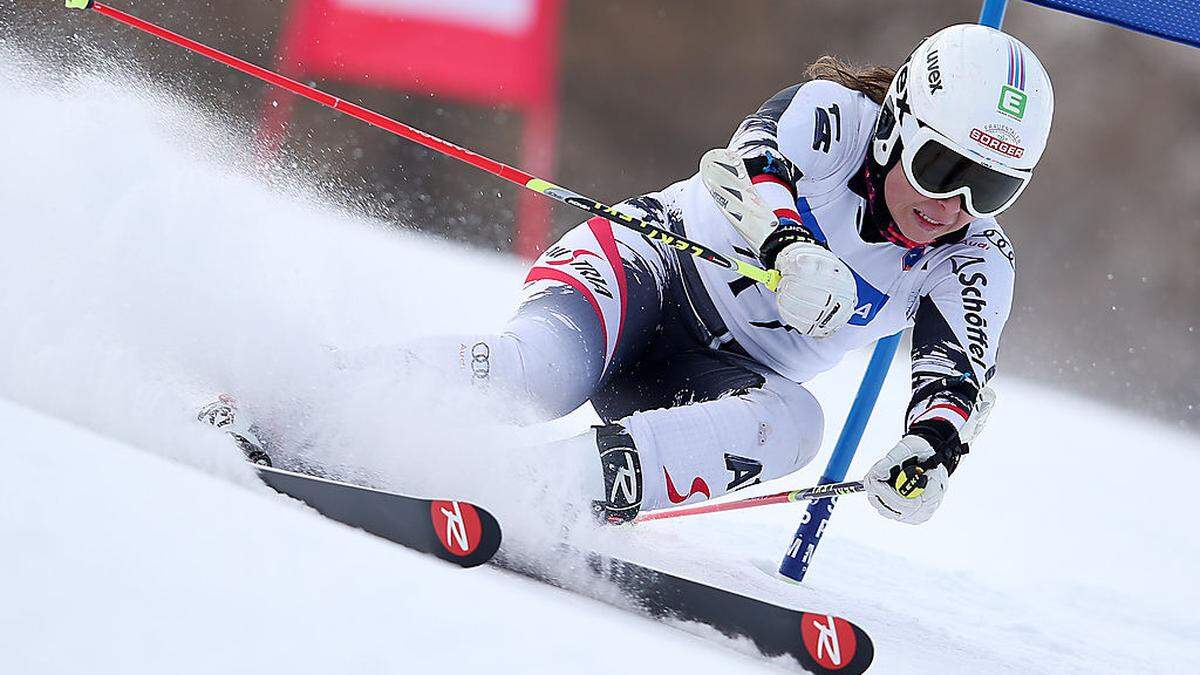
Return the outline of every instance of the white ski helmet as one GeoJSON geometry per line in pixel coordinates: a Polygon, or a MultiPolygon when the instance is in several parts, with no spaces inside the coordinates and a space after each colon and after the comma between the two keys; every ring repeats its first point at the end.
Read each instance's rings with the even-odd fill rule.
{"type": "Polygon", "coordinates": [[[942,198],[961,195],[968,212],[977,217],[991,217],[1010,207],[1026,186],[1047,143],[1053,110],[1053,94],[1048,75],[1032,51],[1019,40],[999,30],[974,24],[948,26],[922,41],[896,73],[881,108],[872,145],[872,158],[881,166],[890,168],[897,161],[896,152],[912,187],[929,198],[942,198]]]}

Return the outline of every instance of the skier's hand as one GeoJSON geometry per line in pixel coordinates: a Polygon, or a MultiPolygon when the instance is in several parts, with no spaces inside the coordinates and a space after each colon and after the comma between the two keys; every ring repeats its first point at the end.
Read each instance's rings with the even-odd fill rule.
{"type": "Polygon", "coordinates": [[[856,283],[848,266],[828,249],[815,242],[799,240],[785,245],[774,259],[774,266],[781,274],[776,296],[777,307],[783,321],[804,335],[821,338],[829,336],[846,324],[853,315],[857,302],[856,283]]]}
{"type": "Polygon", "coordinates": [[[940,463],[936,463],[936,453],[927,441],[915,435],[906,435],[890,452],[872,466],[863,481],[868,495],[868,501],[885,517],[909,524],[920,524],[929,519],[942,501],[948,482],[948,470],[940,463]]]}

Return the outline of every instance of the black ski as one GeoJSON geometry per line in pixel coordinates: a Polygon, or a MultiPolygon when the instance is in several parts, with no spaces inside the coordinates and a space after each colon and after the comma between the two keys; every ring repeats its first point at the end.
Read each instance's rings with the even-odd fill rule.
{"type": "Polygon", "coordinates": [[[463,567],[474,567],[488,562],[500,547],[502,530],[494,516],[482,508],[464,501],[423,499],[255,464],[258,475],[268,486],[279,492],[304,502],[326,517],[357,528],[409,548],[438,557],[463,567]]]}
{"type": "MultiPolygon", "coordinates": [[[[766,656],[790,655],[806,670],[821,674],[856,675],[865,671],[874,658],[872,639],[858,626],[838,617],[787,608],[610,556],[564,549],[564,556],[576,561],[585,560],[587,576],[620,590],[623,599],[631,601],[642,614],[655,619],[670,619],[707,625],[732,638],[747,638],[766,656]]],[[[410,548],[431,554],[467,568],[490,561],[501,543],[501,528],[490,512],[466,502],[428,500],[254,464],[260,478],[271,488],[307,503],[323,515],[410,548]]],[[[498,559],[500,565],[524,575],[628,609],[628,603],[623,603],[590,584],[564,581],[559,575],[498,559]]],[[[565,569],[580,569],[566,561],[565,569]]]]}
{"type": "MultiPolygon", "coordinates": [[[[859,626],[839,617],[787,608],[627,561],[596,553],[587,553],[587,567],[589,572],[615,586],[646,615],[655,619],[672,619],[708,625],[728,637],[749,639],[766,656],[790,655],[805,669],[813,673],[847,675],[863,673],[871,664],[874,656],[873,641],[859,626]]],[[[592,593],[533,570],[514,567],[514,571],[625,608],[602,593],[592,593]]]]}

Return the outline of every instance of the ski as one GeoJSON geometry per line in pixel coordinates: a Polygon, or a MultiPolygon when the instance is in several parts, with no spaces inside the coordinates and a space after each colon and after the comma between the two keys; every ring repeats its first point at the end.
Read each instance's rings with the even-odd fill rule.
{"type": "MultiPolygon", "coordinates": [[[[871,665],[874,655],[873,642],[862,628],[840,617],[784,607],[642,565],[595,552],[582,554],[587,561],[585,568],[595,577],[620,590],[624,600],[631,601],[639,613],[656,620],[672,620],[706,625],[731,638],[749,639],[761,653],[768,657],[791,656],[808,672],[833,675],[859,675],[871,665]]],[[[563,582],[551,575],[514,567],[509,569],[570,591],[580,593],[627,610],[627,605],[601,592],[592,593],[563,582]]]]}
{"type": "MultiPolygon", "coordinates": [[[[578,593],[626,609],[632,607],[646,618],[703,624],[729,637],[749,639],[764,656],[790,656],[804,669],[814,673],[842,675],[862,674],[873,661],[874,649],[871,639],[859,626],[835,616],[784,607],[653,568],[603,554],[576,550],[563,545],[560,549],[565,559],[587,561],[582,567],[588,578],[601,584],[564,580],[554,573],[497,558],[496,562],[506,569],[574,593],[578,593]],[[616,589],[621,596],[615,598],[605,590],[616,589]]],[[[468,502],[423,499],[290,471],[254,464],[260,478],[274,490],[305,502],[326,517],[360,529],[403,546],[434,555],[466,568],[491,561],[501,542],[501,526],[489,512],[468,502]]],[[[565,569],[580,570],[579,565],[563,564],[565,569]]]]}
{"type": "Polygon", "coordinates": [[[272,489],[306,503],[325,517],[359,529],[414,550],[430,554],[465,568],[479,566],[489,561],[499,548],[502,539],[500,525],[494,516],[483,508],[464,501],[424,499],[261,465],[253,464],[260,479],[272,489]]]}

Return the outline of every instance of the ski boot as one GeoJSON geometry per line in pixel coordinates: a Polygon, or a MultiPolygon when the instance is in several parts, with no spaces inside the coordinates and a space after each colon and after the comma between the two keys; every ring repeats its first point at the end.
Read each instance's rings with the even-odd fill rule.
{"type": "Polygon", "coordinates": [[[227,432],[235,441],[250,462],[268,467],[272,466],[272,462],[257,434],[256,427],[237,414],[237,401],[229,394],[221,394],[218,399],[202,407],[197,416],[199,421],[227,432]]]}
{"type": "Polygon", "coordinates": [[[599,451],[605,498],[591,501],[593,516],[604,523],[616,525],[632,522],[640,511],[643,495],[643,479],[640,459],[632,438],[623,426],[617,423],[594,427],[596,449],[599,451]]]}

